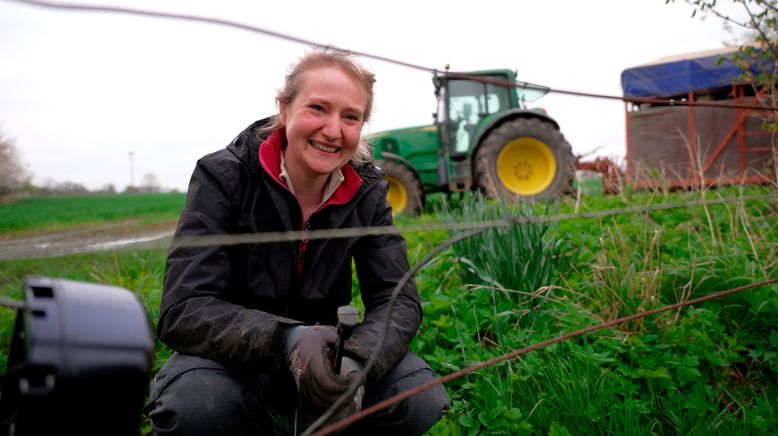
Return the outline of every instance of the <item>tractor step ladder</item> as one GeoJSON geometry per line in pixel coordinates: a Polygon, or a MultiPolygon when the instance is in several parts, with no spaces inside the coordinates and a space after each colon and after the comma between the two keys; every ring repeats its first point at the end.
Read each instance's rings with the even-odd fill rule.
{"type": "Polygon", "coordinates": [[[452,171],[449,178],[449,190],[452,192],[463,192],[471,190],[472,186],[472,176],[470,171],[471,165],[470,159],[465,156],[459,159],[452,158],[451,163],[452,167],[452,171]]]}

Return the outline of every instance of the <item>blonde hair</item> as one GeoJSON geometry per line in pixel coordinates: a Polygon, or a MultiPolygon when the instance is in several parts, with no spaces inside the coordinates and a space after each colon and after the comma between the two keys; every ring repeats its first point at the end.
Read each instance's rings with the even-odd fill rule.
{"type": "MultiPolygon", "coordinates": [[[[279,106],[291,104],[298,94],[301,84],[301,75],[312,69],[324,66],[334,66],[339,68],[358,82],[367,95],[367,102],[363,119],[363,124],[369,121],[373,108],[375,75],[356,61],[350,53],[329,47],[325,47],[312,50],[303,55],[296,63],[292,65],[289,72],[286,76],[283,87],[278,90],[276,96],[276,101],[279,106]]],[[[360,164],[372,161],[372,148],[367,140],[360,138],[360,142],[351,160],[355,163],[360,164]]],[[[264,133],[269,133],[281,127],[280,116],[276,115],[271,118],[271,122],[260,130],[264,133]]]]}

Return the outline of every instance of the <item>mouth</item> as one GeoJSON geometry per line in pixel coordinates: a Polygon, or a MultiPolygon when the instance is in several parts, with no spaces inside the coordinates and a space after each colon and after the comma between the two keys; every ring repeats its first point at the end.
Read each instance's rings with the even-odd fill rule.
{"type": "Polygon", "coordinates": [[[328,153],[336,153],[339,149],[340,148],[326,145],[313,141],[308,141],[309,145],[318,150],[328,153]]]}

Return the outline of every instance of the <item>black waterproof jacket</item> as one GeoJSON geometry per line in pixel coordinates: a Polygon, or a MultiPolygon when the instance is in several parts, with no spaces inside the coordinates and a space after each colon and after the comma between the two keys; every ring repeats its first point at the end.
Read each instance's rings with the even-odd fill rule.
{"type": "MultiPolygon", "coordinates": [[[[374,353],[378,353],[376,364],[368,374],[368,384],[381,378],[405,353],[421,322],[421,308],[415,284],[411,279],[399,296],[389,322],[389,332],[382,350],[375,350],[387,320],[387,306],[394,287],[409,268],[405,242],[398,232],[387,235],[275,243],[200,247],[182,247],[172,243],[167,260],[158,330],[159,338],[174,350],[261,372],[273,371],[286,366],[281,351],[283,333],[291,326],[303,324],[336,324],[336,309],[351,302],[352,258],[355,264],[366,314],[346,346],[346,353],[364,363],[374,353]]],[[[302,230],[302,211],[294,195],[260,164],[258,149],[263,139],[258,132],[265,119],[251,125],[224,149],[204,157],[198,161],[189,185],[187,201],[176,230],[176,236],[235,234],[302,230]]],[[[347,204],[325,206],[312,215],[306,227],[312,230],[374,226],[393,226],[391,210],[386,200],[387,185],[381,172],[372,163],[354,168],[363,181],[347,204]]]]}

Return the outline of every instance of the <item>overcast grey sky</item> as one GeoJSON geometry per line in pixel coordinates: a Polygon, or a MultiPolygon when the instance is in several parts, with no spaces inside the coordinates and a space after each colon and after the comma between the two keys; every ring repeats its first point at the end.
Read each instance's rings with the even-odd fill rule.
{"type": "MultiPolygon", "coordinates": [[[[0,132],[14,139],[37,184],[47,180],[79,182],[94,190],[109,183],[123,190],[131,178],[129,152],[133,153],[135,183],[146,173],[154,173],[164,187],[185,190],[196,159],[227,144],[246,124],[275,112],[274,95],[288,67],[308,47],[236,29],[198,23],[104,13],[60,11],[0,0],[0,132]]],[[[664,0],[424,1],[276,1],[206,1],[89,0],[93,3],[223,18],[324,43],[441,69],[447,64],[457,71],[507,67],[518,71],[519,79],[555,88],[621,96],[620,75],[624,69],[672,55],[718,48],[733,39],[716,17],[691,19],[692,8],[682,2],[666,5],[664,0]]],[[[551,94],[535,102],[557,120],[575,153],[617,157],[624,156],[624,105],[619,102],[551,94]]],[[[430,74],[364,58],[363,62],[377,74],[375,116],[364,133],[431,123],[435,104],[430,74]]]]}

